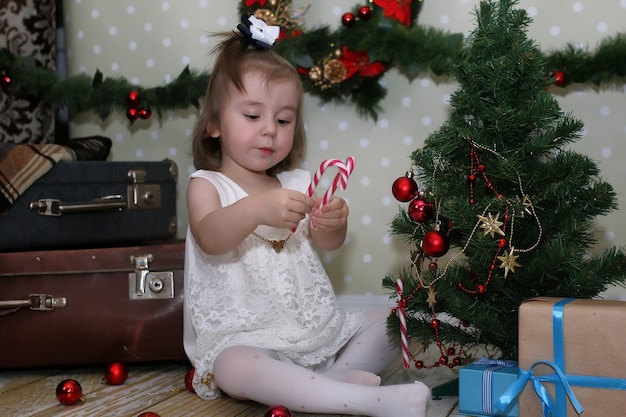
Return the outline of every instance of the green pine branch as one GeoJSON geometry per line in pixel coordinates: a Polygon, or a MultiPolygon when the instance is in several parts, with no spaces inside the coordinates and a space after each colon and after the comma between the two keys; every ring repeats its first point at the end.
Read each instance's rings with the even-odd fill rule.
{"type": "MultiPolygon", "coordinates": [[[[366,19],[359,19],[351,26],[341,26],[335,31],[326,26],[307,29],[295,21],[285,37],[276,44],[276,50],[295,66],[307,68],[330,57],[344,45],[355,51],[367,51],[370,59],[384,63],[385,71],[374,77],[356,75],[344,81],[321,85],[305,74],[302,78],[306,91],[324,103],[332,102],[352,106],[360,116],[375,119],[382,110],[380,103],[388,92],[379,81],[389,69],[395,68],[409,79],[422,75],[449,76],[454,72],[454,62],[466,62],[468,46],[461,35],[422,25],[416,23],[423,2],[412,2],[412,23],[408,27],[395,20],[383,16],[383,10],[371,3],[372,14],[366,19]]],[[[73,113],[93,111],[105,120],[114,111],[124,112],[128,109],[127,97],[130,90],[140,91],[142,106],[150,108],[159,115],[167,111],[196,107],[204,94],[210,74],[184,68],[179,76],[171,82],[152,87],[136,85],[122,77],[108,77],[99,71],[92,75],[80,74],[60,81],[54,71],[39,68],[31,57],[16,56],[3,48],[0,52],[0,72],[11,79],[0,88],[15,96],[29,98],[57,108],[66,107],[73,113]]],[[[535,75],[534,83],[552,84],[551,74],[556,70],[564,71],[567,76],[566,84],[573,83],[589,84],[597,88],[613,88],[626,82],[626,33],[619,33],[600,42],[594,51],[568,44],[561,49],[546,53],[541,61],[542,70],[538,72],[527,66],[518,66],[516,71],[526,71],[535,75]]],[[[275,6],[255,4],[247,8],[244,2],[238,2],[240,14],[246,16],[270,7],[290,9],[291,0],[276,1],[275,6]]],[[[504,82],[503,74],[494,73],[492,69],[474,65],[467,74],[458,69],[452,78],[462,83],[474,73],[491,70],[493,76],[504,82]]],[[[508,82],[511,88],[517,88],[511,83],[516,79],[511,73],[508,82]]]]}

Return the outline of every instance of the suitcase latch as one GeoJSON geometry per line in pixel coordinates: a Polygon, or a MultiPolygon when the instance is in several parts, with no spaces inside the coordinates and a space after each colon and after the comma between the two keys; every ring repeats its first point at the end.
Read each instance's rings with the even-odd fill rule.
{"type": "Polygon", "coordinates": [[[135,272],[129,273],[129,300],[174,299],[174,275],[172,271],[167,271],[151,272],[149,269],[149,263],[155,259],[152,254],[131,256],[130,259],[134,266],[135,272]]]}
{"type": "Polygon", "coordinates": [[[161,189],[159,184],[148,184],[144,183],[147,174],[145,170],[130,170],[127,174],[132,183],[132,185],[127,186],[128,210],[147,209],[157,209],[161,208],[161,189]]]}

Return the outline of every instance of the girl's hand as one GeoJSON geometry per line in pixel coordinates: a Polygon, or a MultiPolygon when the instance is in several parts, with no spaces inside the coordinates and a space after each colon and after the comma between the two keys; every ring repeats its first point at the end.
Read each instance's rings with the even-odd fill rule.
{"type": "Polygon", "coordinates": [[[255,195],[250,199],[254,199],[253,204],[253,210],[257,211],[258,219],[258,224],[262,224],[274,227],[292,229],[296,227],[300,221],[304,219],[306,215],[312,211],[315,203],[314,199],[298,191],[286,189],[277,189],[255,195]]]}
{"type": "Polygon", "coordinates": [[[344,229],[347,224],[349,210],[345,200],[339,197],[333,197],[328,203],[320,208],[317,207],[321,201],[316,202],[311,215],[311,227],[315,230],[330,232],[344,229]]]}

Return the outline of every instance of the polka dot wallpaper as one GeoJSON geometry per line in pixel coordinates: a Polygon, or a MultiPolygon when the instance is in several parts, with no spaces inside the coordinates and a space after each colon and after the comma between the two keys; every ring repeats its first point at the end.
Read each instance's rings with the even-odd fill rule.
{"type": "MultiPolygon", "coordinates": [[[[388,235],[389,224],[400,205],[391,194],[391,183],[410,168],[409,156],[447,117],[449,96],[458,87],[452,81],[426,76],[410,81],[392,69],[382,80],[388,90],[378,121],[360,118],[350,106],[321,105],[315,97],[306,96],[305,113],[309,138],[307,166],[313,172],[323,159],[355,157],[356,167],[344,196],[350,204],[351,216],[348,238],[344,247],[333,253],[320,253],[339,295],[383,294],[380,283],[384,275],[407,266],[408,248],[402,239],[388,235]]],[[[214,43],[209,33],[232,30],[238,22],[237,1],[195,0],[121,0],[106,3],[98,0],[67,0],[64,4],[69,75],[99,70],[107,77],[121,76],[145,86],[166,83],[176,77],[186,65],[199,70],[210,70],[209,52],[214,43]]],[[[623,160],[626,153],[626,85],[598,91],[590,87],[574,86],[557,97],[564,111],[571,112],[586,123],[584,138],[573,146],[598,161],[604,178],[614,186],[619,195],[620,210],[598,219],[599,246],[626,245],[626,204],[626,169],[623,160]]],[[[198,113],[194,108],[130,124],[123,114],[116,114],[102,123],[94,114],[75,115],[71,122],[72,135],[102,134],[113,138],[112,160],[158,160],[169,158],[177,162],[180,173],[178,196],[179,237],[183,237],[188,225],[184,198],[188,175],[193,169],[190,154],[190,134],[198,113]]],[[[528,33],[545,50],[561,47],[568,42],[592,49],[601,38],[626,30],[626,0],[583,1],[563,0],[521,0],[518,6],[527,10],[534,19],[528,33]]],[[[467,34],[474,28],[473,12],[479,0],[426,0],[418,23],[467,34]]],[[[356,0],[312,0],[306,22],[308,27],[324,24],[339,25],[341,15],[357,4],[356,0]]],[[[611,295],[625,294],[624,289],[611,289],[611,295]]],[[[294,7],[304,4],[304,0],[293,0],[294,7]]]]}

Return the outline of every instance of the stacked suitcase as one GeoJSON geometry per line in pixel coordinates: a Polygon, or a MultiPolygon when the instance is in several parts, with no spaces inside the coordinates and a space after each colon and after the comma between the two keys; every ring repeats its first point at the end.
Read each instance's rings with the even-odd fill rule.
{"type": "Polygon", "coordinates": [[[107,363],[112,361],[135,362],[185,360],[182,344],[182,311],[184,242],[176,239],[176,166],[172,161],[150,162],[111,162],[78,161],[59,163],[27,190],[0,219],[0,340],[4,340],[0,368],[54,366],[107,363]]]}

